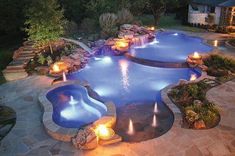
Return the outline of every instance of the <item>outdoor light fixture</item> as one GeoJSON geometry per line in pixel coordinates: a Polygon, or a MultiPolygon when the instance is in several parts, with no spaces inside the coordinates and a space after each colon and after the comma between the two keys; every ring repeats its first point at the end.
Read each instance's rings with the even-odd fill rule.
{"type": "Polygon", "coordinates": [[[192,56],[192,59],[201,59],[202,57],[198,52],[194,52],[192,56]]]}
{"type": "Polygon", "coordinates": [[[99,125],[95,128],[95,132],[98,138],[104,140],[108,140],[112,138],[115,134],[114,130],[110,128],[105,125],[99,125]]]}
{"type": "Polygon", "coordinates": [[[149,27],[147,27],[147,30],[151,31],[155,31],[155,27],[153,26],[149,27]]]}
{"type": "Polygon", "coordinates": [[[217,47],[218,45],[218,40],[215,40],[214,42],[214,46],[217,47]]]}
{"type": "Polygon", "coordinates": [[[52,75],[62,75],[64,71],[66,73],[68,69],[68,68],[67,64],[61,61],[62,62],[56,62],[51,66],[50,73],[52,75]]]}
{"type": "Polygon", "coordinates": [[[123,39],[121,40],[116,41],[115,46],[118,51],[123,51],[121,52],[128,51],[129,47],[129,42],[126,40],[123,39]]]}

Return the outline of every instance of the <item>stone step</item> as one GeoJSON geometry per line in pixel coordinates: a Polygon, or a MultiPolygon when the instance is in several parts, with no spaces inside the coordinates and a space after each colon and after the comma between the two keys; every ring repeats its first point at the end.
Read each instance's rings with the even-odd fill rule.
{"type": "Polygon", "coordinates": [[[34,51],[32,50],[24,50],[19,53],[21,54],[34,54],[34,51]]]}
{"type": "Polygon", "coordinates": [[[3,71],[6,73],[14,73],[21,72],[25,72],[25,71],[24,67],[23,69],[15,69],[11,68],[13,69],[7,69],[7,68],[3,71]]]}
{"type": "Polygon", "coordinates": [[[22,44],[25,46],[30,46],[34,45],[34,42],[30,41],[26,41],[22,44]]]}
{"type": "Polygon", "coordinates": [[[26,65],[28,62],[21,60],[12,60],[14,61],[10,62],[8,66],[19,66],[26,65]]]}
{"type": "Polygon", "coordinates": [[[36,55],[32,53],[33,54],[27,53],[29,54],[21,53],[17,56],[20,57],[34,57],[36,55]]]}
{"type": "Polygon", "coordinates": [[[21,50],[26,51],[35,51],[36,49],[37,48],[29,47],[23,47],[23,49],[21,50]]]}
{"type": "Polygon", "coordinates": [[[13,70],[19,70],[24,69],[24,65],[20,66],[7,66],[6,69],[13,70]]]}
{"type": "Polygon", "coordinates": [[[5,70],[2,71],[2,72],[4,76],[7,81],[12,81],[22,79],[27,77],[28,75],[28,73],[24,71],[18,72],[20,71],[15,72],[11,71],[5,69],[5,70]]]}
{"type": "Polygon", "coordinates": [[[28,59],[28,61],[33,58],[35,57],[33,56],[25,56],[27,57],[22,56],[20,57],[18,57],[14,60],[23,60],[27,61],[28,59]]]}

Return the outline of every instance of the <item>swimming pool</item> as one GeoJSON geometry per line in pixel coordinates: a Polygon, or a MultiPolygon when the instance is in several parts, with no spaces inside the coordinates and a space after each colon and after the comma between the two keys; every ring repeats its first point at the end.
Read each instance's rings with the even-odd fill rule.
{"type": "Polygon", "coordinates": [[[181,62],[185,62],[189,54],[190,54],[196,51],[202,53],[207,53],[212,51],[213,49],[212,47],[203,43],[203,39],[196,37],[189,36],[181,33],[171,32],[157,32],[156,34],[156,38],[154,41],[139,47],[132,47],[129,52],[129,54],[133,57],[141,59],[154,61],[165,62],[174,62],[176,63],[181,62]]]}
{"type": "MultiPolygon", "coordinates": [[[[124,141],[136,142],[153,138],[160,136],[167,132],[171,127],[174,121],[174,116],[172,112],[161,100],[161,90],[171,84],[178,83],[180,79],[189,80],[193,77],[200,77],[201,71],[197,69],[176,67],[172,68],[165,66],[160,67],[143,64],[133,61],[124,55],[122,56],[111,56],[103,52],[91,58],[90,58],[85,68],[67,75],[67,80],[78,80],[88,82],[91,89],[97,93],[104,102],[113,101],[117,110],[117,124],[115,129],[118,134],[124,138],[124,141]],[[134,127],[137,127],[135,135],[127,135],[126,130],[128,126],[129,119],[133,119],[134,127]],[[153,110],[156,104],[158,108],[158,113],[154,115],[153,110]],[[158,123],[157,127],[152,126],[153,119],[158,123]]],[[[187,36],[183,34],[168,32],[159,32],[156,34],[157,39],[145,45],[137,47],[131,47],[129,53],[135,57],[140,57],[141,59],[158,61],[162,63],[175,62],[184,62],[189,54],[195,51],[202,53],[206,53],[212,50],[210,46],[203,44],[202,39],[194,37],[187,36]]],[[[65,127],[70,127],[74,128],[91,123],[105,114],[105,108],[100,107],[101,103],[99,101],[95,101],[96,107],[92,108],[84,107],[84,102],[82,102],[75,107],[70,107],[68,113],[62,113],[67,109],[68,97],[72,96],[77,100],[81,99],[81,97],[86,97],[87,92],[77,88],[77,86],[68,86],[70,87],[58,88],[48,93],[47,97],[53,105],[54,112],[53,115],[53,120],[58,124],[65,127]],[[61,102],[61,97],[57,96],[63,94],[67,98],[67,102],[61,102]],[[79,112],[85,114],[82,118],[79,114],[79,112]],[[86,117],[86,113],[91,114],[86,117]],[[69,119],[70,115],[73,119],[69,119]]],[[[88,106],[94,106],[94,101],[85,101],[88,106]]]]}
{"type": "Polygon", "coordinates": [[[107,111],[107,107],[102,103],[94,99],[88,95],[88,92],[86,88],[82,86],[78,85],[67,85],[55,89],[47,93],[47,99],[52,103],[53,107],[53,119],[57,124],[67,128],[80,128],[93,122],[97,120],[104,115],[107,111]]]}
{"type": "Polygon", "coordinates": [[[186,68],[164,68],[154,67],[138,64],[130,61],[123,56],[113,56],[111,57],[107,56],[104,57],[99,57],[91,58],[89,62],[85,68],[80,71],[70,74],[66,77],[70,80],[78,80],[87,81],[90,85],[94,91],[95,91],[101,96],[103,100],[108,101],[113,101],[116,105],[116,107],[122,106],[128,103],[142,101],[153,101],[160,100],[157,95],[159,95],[161,90],[170,84],[176,83],[181,79],[189,80],[194,73],[197,77],[200,76],[200,72],[194,69],[186,68]]]}

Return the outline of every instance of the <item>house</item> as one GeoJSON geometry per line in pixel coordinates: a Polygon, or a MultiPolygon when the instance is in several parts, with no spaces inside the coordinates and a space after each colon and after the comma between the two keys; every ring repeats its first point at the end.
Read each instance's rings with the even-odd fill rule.
{"type": "Polygon", "coordinates": [[[234,29],[235,29],[235,0],[192,0],[190,4],[189,5],[188,18],[188,22],[191,24],[210,25],[214,25],[227,28],[234,29]]]}

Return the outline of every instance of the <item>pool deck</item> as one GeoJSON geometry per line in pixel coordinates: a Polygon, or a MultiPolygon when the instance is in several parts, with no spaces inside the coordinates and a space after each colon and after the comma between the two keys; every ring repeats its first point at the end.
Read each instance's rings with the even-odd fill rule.
{"type": "MultiPolygon", "coordinates": [[[[54,140],[45,132],[42,122],[42,111],[38,102],[38,96],[40,92],[51,85],[52,79],[45,76],[40,76],[34,75],[25,79],[7,83],[0,86],[0,97],[3,104],[12,108],[17,112],[17,119],[15,127],[11,131],[2,141],[0,144],[0,155],[5,156],[21,156],[25,155],[30,156],[57,156],[61,155],[70,156],[127,156],[157,156],[155,155],[168,156],[235,156],[235,80],[226,83],[211,89],[207,93],[207,98],[219,106],[221,114],[221,122],[217,127],[207,130],[194,130],[184,129],[180,127],[181,118],[180,114],[176,115],[174,124],[170,131],[158,138],[138,143],[119,143],[114,145],[104,146],[100,146],[96,149],[91,151],[82,151],[74,148],[71,143],[65,143],[54,140]]],[[[202,34],[209,38],[215,39],[215,37],[204,34],[202,34]]]]}

